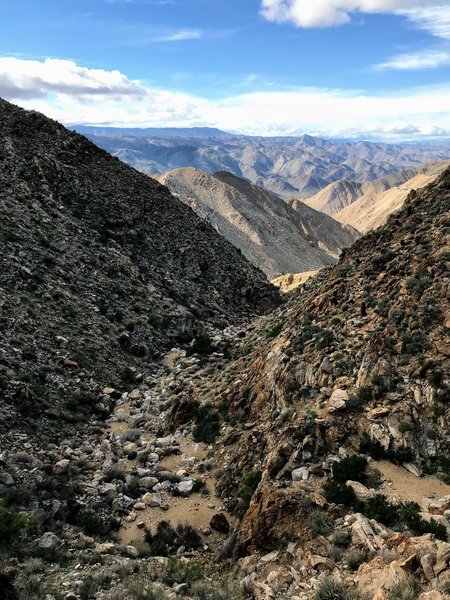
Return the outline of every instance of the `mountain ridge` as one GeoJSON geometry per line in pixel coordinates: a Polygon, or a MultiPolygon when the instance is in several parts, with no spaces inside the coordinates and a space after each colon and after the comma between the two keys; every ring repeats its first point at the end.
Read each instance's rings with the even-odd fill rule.
{"type": "Polygon", "coordinates": [[[220,172],[209,175],[193,167],[171,171],[162,175],[152,175],[159,181],[168,186],[170,190],[202,217],[213,225],[225,238],[242,251],[251,262],[264,271],[269,279],[273,279],[287,272],[311,271],[335,262],[341,250],[352,243],[359,235],[354,229],[337,226],[334,220],[304,205],[295,212],[281,198],[270,192],[228,172],[220,172]]]}

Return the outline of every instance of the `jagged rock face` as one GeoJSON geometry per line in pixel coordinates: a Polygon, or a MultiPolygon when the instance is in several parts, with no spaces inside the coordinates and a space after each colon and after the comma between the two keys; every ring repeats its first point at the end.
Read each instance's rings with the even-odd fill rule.
{"type": "Polygon", "coordinates": [[[248,334],[242,348],[242,356],[213,382],[217,399],[229,414],[236,414],[242,422],[251,424],[250,430],[243,429],[238,435],[239,443],[226,449],[226,465],[219,485],[223,497],[233,506],[239,502],[237,492],[243,473],[255,468],[261,472],[262,478],[242,524],[243,539],[249,546],[248,532],[252,530],[253,542],[264,536],[265,548],[270,527],[255,515],[266,515],[267,494],[281,494],[284,500],[295,492],[290,482],[292,471],[303,466],[311,473],[320,473],[329,456],[338,454],[341,449],[358,450],[362,441],[375,444],[400,463],[414,463],[415,467],[439,468],[440,458],[450,452],[448,388],[448,348],[447,337],[450,315],[448,311],[449,280],[446,274],[450,257],[447,234],[450,199],[450,169],[434,183],[409,197],[404,208],[390,218],[386,226],[366,236],[345,251],[340,263],[331,270],[323,271],[300,292],[291,294],[289,302],[248,334]],[[264,531],[254,529],[257,522],[264,531]]]}
{"type": "Polygon", "coordinates": [[[89,397],[95,384],[120,384],[126,370],[148,368],[161,351],[171,347],[178,338],[209,327],[223,328],[272,307],[277,301],[277,293],[261,272],[249,264],[241,254],[162,186],[99,149],[85,138],[34,112],[27,112],[1,100],[0,108],[0,202],[3,221],[0,233],[0,308],[2,336],[0,342],[0,383],[7,403],[1,405],[2,417],[8,416],[16,408],[40,416],[43,408],[58,418],[59,407],[67,401],[68,392],[63,383],[72,380],[83,388],[89,413],[89,397]]]}
{"type": "Polygon", "coordinates": [[[178,169],[155,177],[201,217],[213,225],[221,235],[242,251],[248,260],[265,272],[268,278],[272,279],[287,272],[302,272],[317,269],[334,263],[342,250],[358,238],[358,232],[350,227],[337,225],[335,220],[299,202],[295,210],[276,195],[241,178],[226,172],[209,175],[196,169],[178,169]]]}

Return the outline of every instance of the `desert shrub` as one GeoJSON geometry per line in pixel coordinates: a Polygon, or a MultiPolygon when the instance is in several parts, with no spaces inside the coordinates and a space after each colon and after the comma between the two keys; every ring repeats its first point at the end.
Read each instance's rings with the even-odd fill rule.
{"type": "Polygon", "coordinates": [[[364,482],[366,475],[366,471],[368,463],[365,457],[358,455],[353,455],[333,464],[333,479],[340,483],[344,483],[349,480],[353,481],[364,482]]]}
{"type": "Polygon", "coordinates": [[[281,332],[283,328],[283,324],[281,323],[275,323],[275,324],[269,327],[266,331],[266,336],[268,339],[272,339],[278,336],[281,332]]]}
{"type": "Polygon", "coordinates": [[[353,548],[347,552],[344,559],[346,564],[350,571],[354,572],[358,570],[359,566],[368,560],[367,550],[360,548],[353,548]]]}
{"type": "Polygon", "coordinates": [[[398,425],[398,429],[399,433],[403,435],[404,434],[410,431],[414,430],[414,425],[406,421],[400,421],[398,425]]]}
{"type": "Polygon", "coordinates": [[[183,546],[188,550],[196,550],[201,544],[201,539],[199,535],[191,525],[178,525],[175,530],[168,521],[162,521],[158,524],[156,534],[152,535],[147,529],[145,536],[145,540],[148,545],[148,551],[149,555],[158,556],[167,556],[171,553],[173,553],[183,546]]]}
{"type": "Polygon", "coordinates": [[[341,504],[356,511],[360,511],[362,503],[357,498],[353,489],[344,483],[337,482],[332,479],[328,479],[324,485],[323,492],[325,499],[329,502],[336,504],[341,504]]]}
{"type": "Polygon", "coordinates": [[[366,403],[370,402],[373,398],[373,388],[370,386],[363,386],[359,388],[358,387],[357,394],[356,392],[358,398],[362,403],[366,403]]]}
{"type": "Polygon", "coordinates": [[[170,597],[166,589],[162,585],[154,583],[145,575],[140,575],[129,580],[126,585],[126,595],[120,597],[120,600],[166,600],[170,597]]]}
{"type": "Polygon", "coordinates": [[[427,521],[420,516],[420,506],[414,502],[399,502],[391,503],[384,495],[378,494],[373,498],[369,499],[364,508],[363,512],[370,518],[378,521],[389,527],[394,527],[399,530],[408,530],[415,535],[419,536],[428,533],[432,533],[439,539],[447,541],[447,532],[446,528],[435,520],[427,521]]]}
{"type": "Polygon", "coordinates": [[[138,429],[132,429],[123,433],[121,437],[121,441],[123,442],[128,441],[132,442],[136,442],[140,439],[141,435],[141,431],[138,429]]]}
{"type": "Polygon", "coordinates": [[[210,405],[203,405],[198,408],[195,418],[195,425],[193,431],[193,437],[196,442],[202,442],[210,444],[216,440],[220,432],[220,417],[218,412],[210,405]]]}
{"type": "Polygon", "coordinates": [[[387,600],[416,600],[419,594],[419,588],[417,583],[413,576],[409,575],[402,578],[399,582],[394,585],[388,593],[387,600]]]}
{"type": "Polygon", "coordinates": [[[198,477],[199,478],[194,479],[193,486],[193,493],[198,493],[202,495],[209,495],[209,491],[205,482],[202,478],[198,477]]]}
{"type": "Polygon", "coordinates": [[[359,451],[363,454],[367,454],[376,460],[386,458],[386,452],[381,444],[377,439],[373,439],[366,435],[360,441],[359,451]]]}
{"type": "Polygon", "coordinates": [[[424,352],[430,349],[431,347],[429,342],[425,335],[420,331],[415,331],[410,334],[403,334],[401,338],[403,353],[409,355],[419,355],[424,352]]]}
{"type": "Polygon", "coordinates": [[[191,586],[190,594],[193,600],[244,600],[244,596],[240,586],[236,583],[222,581],[216,585],[203,582],[196,582],[191,586]]]}
{"type": "Polygon", "coordinates": [[[108,483],[109,483],[115,480],[125,481],[125,471],[118,465],[112,465],[105,471],[104,476],[104,481],[108,483]]]}
{"type": "Polygon", "coordinates": [[[7,506],[5,500],[0,498],[0,544],[8,544],[12,541],[19,535],[25,533],[29,527],[30,523],[29,519],[26,513],[18,511],[15,508],[7,506]]]}
{"type": "Polygon", "coordinates": [[[423,294],[432,283],[433,281],[432,277],[428,276],[429,275],[425,275],[420,277],[414,277],[407,280],[406,285],[407,289],[411,291],[417,299],[421,298],[423,294]]]}
{"type": "Polygon", "coordinates": [[[320,582],[319,586],[314,597],[314,600],[363,600],[361,595],[356,588],[349,587],[339,581],[330,578],[326,578],[320,582]]]}
{"type": "Polygon", "coordinates": [[[198,334],[195,338],[191,346],[189,346],[186,352],[187,357],[193,355],[191,354],[210,355],[214,351],[214,347],[211,338],[206,334],[198,334]]]}
{"type": "Polygon", "coordinates": [[[323,535],[329,533],[333,528],[332,522],[326,513],[320,510],[315,510],[310,512],[306,520],[307,525],[310,531],[313,536],[323,535]]]}
{"type": "Polygon", "coordinates": [[[364,513],[370,518],[383,523],[384,524],[389,527],[395,524],[397,519],[397,512],[394,505],[390,503],[386,496],[378,494],[371,498],[366,502],[364,513]]]}
{"type": "Polygon", "coordinates": [[[262,475],[259,470],[253,470],[246,472],[242,480],[241,486],[239,491],[240,503],[237,513],[241,519],[247,511],[250,504],[251,499],[258,485],[261,480],[262,475]]]}
{"type": "Polygon", "coordinates": [[[107,517],[103,517],[92,510],[86,509],[77,513],[74,519],[74,524],[82,529],[87,535],[94,536],[98,536],[102,538],[110,537],[113,531],[114,531],[118,528],[118,524],[113,520],[107,517]]]}
{"type": "Polygon", "coordinates": [[[179,547],[183,546],[188,550],[195,550],[199,548],[202,542],[200,535],[197,532],[192,526],[187,524],[183,525],[179,524],[176,529],[176,542],[179,547]]]}
{"type": "Polygon", "coordinates": [[[191,585],[202,577],[202,571],[200,565],[191,563],[174,557],[170,557],[167,565],[162,577],[162,582],[169,586],[185,583],[191,585]]]}

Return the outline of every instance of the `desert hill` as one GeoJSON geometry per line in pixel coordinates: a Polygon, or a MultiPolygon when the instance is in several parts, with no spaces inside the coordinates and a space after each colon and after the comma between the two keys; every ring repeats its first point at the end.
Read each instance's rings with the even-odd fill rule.
{"type": "Polygon", "coordinates": [[[193,168],[172,171],[155,177],[201,217],[213,225],[218,232],[241,251],[248,260],[264,271],[270,280],[285,273],[314,270],[331,264],[336,261],[342,249],[357,239],[358,233],[352,228],[336,225],[336,221],[304,205],[299,210],[295,211],[276,195],[226,171],[210,175],[193,168]]]}
{"type": "MultiPolygon", "coordinates": [[[[364,194],[358,198],[354,202],[333,215],[336,220],[356,227],[359,231],[364,232],[374,229],[384,224],[389,216],[403,205],[409,193],[413,190],[421,188],[435,180],[448,166],[448,162],[431,163],[424,168],[418,169],[417,173],[402,183],[401,178],[394,181],[394,185],[383,190],[383,179],[373,185],[367,184],[363,187],[364,194]]],[[[393,183],[392,178],[387,185],[393,183]]]]}

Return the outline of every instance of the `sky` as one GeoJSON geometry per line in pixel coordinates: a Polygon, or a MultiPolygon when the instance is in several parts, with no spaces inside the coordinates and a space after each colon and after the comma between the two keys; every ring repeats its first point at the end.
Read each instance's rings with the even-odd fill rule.
{"type": "Polygon", "coordinates": [[[64,123],[136,127],[213,126],[229,131],[258,135],[312,134],[334,137],[396,140],[450,137],[450,0],[38,0],[1,0],[0,5],[0,96],[24,107],[36,109],[64,123]]]}

